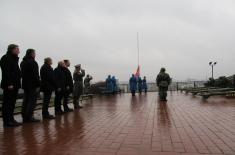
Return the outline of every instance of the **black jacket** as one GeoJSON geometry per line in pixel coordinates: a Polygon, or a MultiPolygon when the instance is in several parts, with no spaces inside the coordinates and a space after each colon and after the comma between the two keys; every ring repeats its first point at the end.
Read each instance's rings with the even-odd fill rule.
{"type": "Polygon", "coordinates": [[[15,89],[17,89],[21,87],[21,72],[18,63],[19,59],[18,56],[16,56],[7,52],[8,53],[3,56],[2,57],[0,61],[0,65],[2,72],[1,88],[6,89],[8,86],[13,85],[15,89]]]}
{"type": "Polygon", "coordinates": [[[50,65],[46,64],[42,65],[42,66],[40,70],[41,82],[41,91],[45,92],[46,91],[53,91],[55,89],[54,74],[53,69],[50,65]]]}
{"type": "Polygon", "coordinates": [[[63,89],[61,90],[64,91],[66,90],[66,77],[64,69],[64,67],[59,66],[55,68],[54,71],[55,88],[57,89],[61,88],[59,89],[63,89]]]}
{"type": "Polygon", "coordinates": [[[72,92],[73,90],[73,80],[72,75],[69,69],[68,68],[64,68],[64,70],[66,78],[66,87],[69,86],[69,91],[72,92]]]}
{"type": "Polygon", "coordinates": [[[22,87],[24,90],[28,90],[35,89],[40,87],[40,81],[39,72],[39,68],[37,63],[33,58],[29,57],[24,57],[23,60],[20,65],[21,66],[22,78],[22,87]]]}

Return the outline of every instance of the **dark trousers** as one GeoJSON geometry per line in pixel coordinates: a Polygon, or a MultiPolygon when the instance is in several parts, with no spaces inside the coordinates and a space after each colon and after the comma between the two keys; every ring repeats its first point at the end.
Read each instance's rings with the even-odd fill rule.
{"type": "Polygon", "coordinates": [[[28,120],[32,118],[33,117],[33,113],[36,106],[37,97],[38,93],[37,93],[36,89],[32,89],[30,90],[24,90],[24,95],[22,109],[22,116],[24,120],[28,120]]]}
{"type": "Polygon", "coordinates": [[[76,94],[78,95],[74,95],[73,98],[73,102],[74,106],[79,106],[79,103],[81,94],[76,94]]]}
{"type": "Polygon", "coordinates": [[[131,90],[132,96],[135,96],[135,90],[131,90]]]}
{"type": "Polygon", "coordinates": [[[14,113],[15,105],[18,93],[18,89],[8,90],[9,89],[4,89],[3,91],[3,95],[2,112],[3,122],[6,123],[10,122],[8,121],[13,121],[14,119],[13,114],[14,116],[14,113]]]}
{"type": "Polygon", "coordinates": [[[68,105],[68,101],[69,95],[72,93],[69,91],[67,91],[65,92],[63,97],[64,97],[63,101],[63,105],[64,109],[65,110],[69,108],[68,105]]]}
{"type": "Polygon", "coordinates": [[[49,115],[48,108],[50,103],[52,92],[53,91],[44,91],[43,94],[43,98],[44,96],[43,100],[42,115],[44,116],[48,116],[49,115]]]}
{"type": "Polygon", "coordinates": [[[55,94],[54,104],[55,106],[55,111],[62,111],[61,106],[61,102],[64,96],[64,95],[63,91],[56,91],[55,94]]]}

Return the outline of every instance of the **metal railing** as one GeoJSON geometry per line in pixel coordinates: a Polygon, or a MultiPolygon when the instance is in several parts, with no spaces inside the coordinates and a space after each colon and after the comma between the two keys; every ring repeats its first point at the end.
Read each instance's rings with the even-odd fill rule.
{"type": "MultiPolygon", "coordinates": [[[[193,81],[191,82],[172,82],[169,87],[169,91],[176,91],[182,88],[186,88],[199,87],[203,87],[206,82],[207,81],[193,81]]],[[[150,92],[154,92],[158,91],[158,87],[157,87],[156,83],[152,82],[148,83],[147,84],[149,93],[150,92]]],[[[130,93],[130,89],[129,84],[119,84],[119,88],[123,91],[122,92],[126,93],[130,93]]]]}

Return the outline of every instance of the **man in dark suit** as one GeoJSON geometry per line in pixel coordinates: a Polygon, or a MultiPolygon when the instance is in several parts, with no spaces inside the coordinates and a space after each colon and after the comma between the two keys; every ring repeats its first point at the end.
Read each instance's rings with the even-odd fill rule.
{"type": "Polygon", "coordinates": [[[41,90],[43,93],[43,100],[42,115],[44,119],[54,119],[54,116],[49,114],[49,113],[48,109],[51,98],[52,92],[54,91],[55,87],[54,77],[53,68],[51,67],[52,63],[52,59],[48,57],[44,59],[44,63],[41,68],[40,70],[41,82],[41,90]]]}
{"type": "Polygon", "coordinates": [[[22,76],[22,87],[24,90],[24,96],[22,110],[23,123],[32,122],[37,122],[41,121],[33,117],[34,110],[36,106],[37,97],[40,89],[40,83],[39,70],[38,63],[35,61],[36,53],[34,49],[28,49],[26,52],[26,54],[23,59],[20,66],[21,66],[22,76]]]}
{"type": "Polygon", "coordinates": [[[70,108],[69,108],[68,104],[68,100],[69,96],[73,91],[73,80],[72,75],[69,69],[70,65],[70,61],[68,60],[64,60],[65,67],[64,70],[65,75],[66,79],[66,89],[64,93],[64,98],[63,102],[64,112],[70,112],[74,110],[70,108]]]}
{"type": "Polygon", "coordinates": [[[54,69],[54,73],[55,89],[55,98],[54,102],[55,106],[55,115],[61,115],[65,112],[61,109],[61,102],[64,96],[64,92],[66,91],[66,76],[64,71],[65,67],[64,61],[60,61],[58,64],[58,66],[54,69]]]}
{"type": "Polygon", "coordinates": [[[3,98],[2,111],[3,123],[4,127],[12,127],[21,125],[21,123],[18,123],[13,117],[15,105],[18,93],[18,91],[21,86],[21,74],[20,69],[18,64],[19,58],[18,56],[20,52],[19,49],[18,45],[12,44],[10,44],[5,55],[3,55],[0,61],[0,65],[2,72],[1,88],[3,89],[3,98]]]}

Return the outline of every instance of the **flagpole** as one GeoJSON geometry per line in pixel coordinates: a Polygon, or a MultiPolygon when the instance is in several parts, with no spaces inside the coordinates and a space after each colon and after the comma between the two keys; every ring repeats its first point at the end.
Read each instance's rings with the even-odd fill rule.
{"type": "Polygon", "coordinates": [[[139,35],[137,31],[137,44],[138,56],[138,67],[139,65],[139,53],[140,55],[139,50],[139,35]]]}

